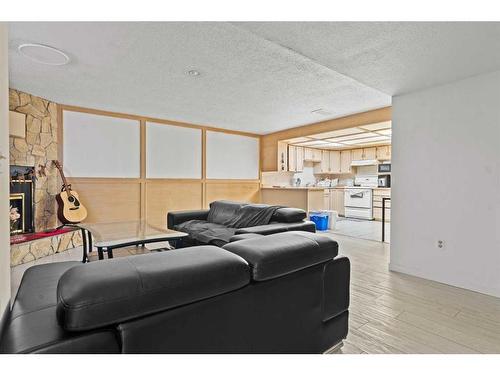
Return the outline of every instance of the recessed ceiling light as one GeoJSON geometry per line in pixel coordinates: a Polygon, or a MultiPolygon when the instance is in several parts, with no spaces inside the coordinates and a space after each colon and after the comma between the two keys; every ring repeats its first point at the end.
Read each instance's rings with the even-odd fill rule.
{"type": "Polygon", "coordinates": [[[31,60],[42,64],[56,66],[65,65],[69,63],[70,59],[68,55],[61,51],[55,48],[46,45],[38,44],[26,43],[18,46],[18,51],[24,56],[31,60]]]}
{"type": "Polygon", "coordinates": [[[190,70],[186,73],[188,73],[188,75],[193,76],[199,76],[201,73],[197,70],[190,70]]]}

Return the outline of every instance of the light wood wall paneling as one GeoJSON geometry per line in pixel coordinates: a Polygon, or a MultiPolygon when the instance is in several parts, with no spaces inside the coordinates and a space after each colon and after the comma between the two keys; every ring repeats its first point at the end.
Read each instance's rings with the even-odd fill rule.
{"type": "Polygon", "coordinates": [[[203,199],[202,195],[203,189],[201,180],[148,180],[146,183],[146,203],[147,221],[155,225],[166,226],[166,216],[169,211],[199,209],[203,206],[203,199]]]}
{"type": "Polygon", "coordinates": [[[256,203],[260,202],[260,182],[257,180],[240,181],[234,180],[219,180],[221,181],[208,180],[206,183],[206,200],[204,206],[207,208],[210,203],[216,200],[230,200],[256,203]]]}
{"type": "Polygon", "coordinates": [[[118,221],[136,220],[140,219],[141,213],[141,184],[139,180],[117,179],[67,179],[78,193],[82,202],[86,206],[88,213],[87,222],[95,222],[118,221]]]}
{"type": "Polygon", "coordinates": [[[289,129],[265,135],[261,137],[261,167],[264,172],[277,170],[277,153],[278,141],[293,138],[306,136],[334,130],[336,130],[375,123],[391,120],[392,116],[391,106],[379,109],[365,112],[344,117],[289,129]]]}

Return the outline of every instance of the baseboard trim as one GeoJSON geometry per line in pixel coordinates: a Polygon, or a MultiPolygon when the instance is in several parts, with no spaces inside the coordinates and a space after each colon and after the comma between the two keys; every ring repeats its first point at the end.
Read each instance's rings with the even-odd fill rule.
{"type": "Polygon", "coordinates": [[[389,270],[433,281],[447,285],[487,295],[498,298],[500,298],[500,288],[482,285],[469,281],[459,283],[455,283],[448,280],[444,280],[427,274],[420,269],[409,267],[404,266],[390,262],[389,265],[389,270]]]}

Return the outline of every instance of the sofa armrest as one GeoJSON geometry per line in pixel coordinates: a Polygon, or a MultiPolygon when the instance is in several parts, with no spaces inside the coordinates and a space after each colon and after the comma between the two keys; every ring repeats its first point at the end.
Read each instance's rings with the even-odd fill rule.
{"type": "Polygon", "coordinates": [[[323,321],[325,322],[339,315],[348,310],[350,302],[350,262],[348,258],[344,257],[338,257],[325,264],[323,279],[323,321]]]}
{"type": "Polygon", "coordinates": [[[167,215],[167,227],[170,229],[174,229],[174,226],[190,220],[207,220],[208,215],[209,211],[207,208],[203,210],[193,210],[181,211],[169,212],[167,215]]]}

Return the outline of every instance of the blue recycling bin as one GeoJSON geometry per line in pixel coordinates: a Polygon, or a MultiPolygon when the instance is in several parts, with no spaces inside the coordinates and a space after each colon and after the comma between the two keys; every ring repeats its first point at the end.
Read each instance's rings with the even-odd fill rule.
{"type": "Polygon", "coordinates": [[[316,227],[316,229],[320,231],[324,231],[328,229],[328,215],[327,213],[317,212],[311,212],[310,215],[310,220],[315,223],[316,227]]]}

